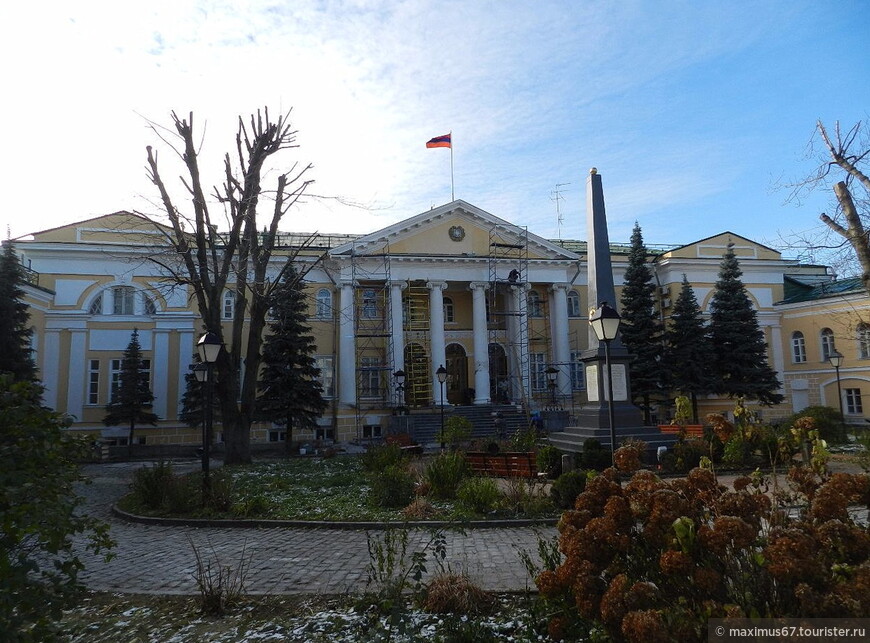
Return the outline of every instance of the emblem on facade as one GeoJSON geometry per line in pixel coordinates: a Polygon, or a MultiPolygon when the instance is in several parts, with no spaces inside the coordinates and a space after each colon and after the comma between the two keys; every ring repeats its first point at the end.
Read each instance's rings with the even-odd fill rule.
{"type": "Polygon", "coordinates": [[[452,240],[458,242],[463,240],[465,236],[465,229],[461,226],[452,226],[449,230],[449,235],[452,240]]]}

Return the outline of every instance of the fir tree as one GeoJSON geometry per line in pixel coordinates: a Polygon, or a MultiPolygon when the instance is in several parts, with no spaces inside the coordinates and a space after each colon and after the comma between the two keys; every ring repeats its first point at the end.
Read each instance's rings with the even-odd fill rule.
{"type": "MultiPolygon", "coordinates": [[[[185,388],[181,402],[181,409],[178,418],[188,426],[194,428],[202,425],[204,413],[203,384],[198,381],[192,369],[185,374],[185,388]]],[[[221,423],[221,404],[215,395],[212,407],[212,418],[214,423],[221,423]]],[[[199,355],[194,353],[192,364],[197,365],[201,363],[199,355]]],[[[213,376],[218,375],[214,371],[213,376]]]]}
{"type": "Polygon", "coordinates": [[[733,250],[733,244],[729,244],[720,267],[719,276],[711,302],[710,336],[715,360],[714,365],[717,379],[715,392],[733,397],[744,397],[756,399],[763,405],[779,404],[784,396],[777,392],[781,385],[767,361],[767,348],[764,334],[758,324],[756,312],[741,280],[742,273],[733,250]]]}
{"type": "Polygon", "coordinates": [[[262,361],[264,366],[259,383],[258,414],[260,418],[285,426],[287,430],[286,447],[290,450],[293,427],[303,429],[316,427],[318,419],[328,406],[322,395],[322,385],[318,379],[320,372],[313,357],[316,345],[307,322],[307,301],[301,280],[292,266],[288,266],[280,287],[276,289],[271,302],[273,319],[269,326],[270,334],[264,339],[262,361]]]}
{"type": "Polygon", "coordinates": [[[682,287],[671,314],[669,327],[666,332],[667,348],[667,386],[673,392],[689,396],[692,403],[693,422],[698,423],[697,396],[712,393],[715,388],[715,378],[711,372],[710,366],[713,361],[712,345],[694,292],[685,275],[683,275],[682,287]]]}
{"type": "Polygon", "coordinates": [[[31,351],[31,339],[32,331],[28,326],[29,314],[27,305],[24,301],[24,291],[22,286],[26,281],[25,272],[18,259],[12,243],[7,241],[3,245],[3,252],[0,258],[0,372],[10,373],[14,381],[36,381],[36,370],[31,351]]]}
{"type": "Polygon", "coordinates": [[[120,424],[129,423],[129,445],[132,450],[134,432],[136,424],[146,423],[155,425],[159,417],[150,411],[154,397],[150,389],[148,373],[144,368],[138,336],[138,329],[134,329],[129,343],[123,355],[117,388],[113,392],[111,402],[106,406],[107,414],[103,419],[105,426],[115,426],[120,424]]]}
{"type": "Polygon", "coordinates": [[[630,365],[630,377],[632,394],[643,410],[645,423],[650,424],[651,399],[661,395],[661,368],[659,362],[662,354],[661,337],[661,326],[657,318],[653,297],[655,290],[650,269],[647,263],[648,252],[644,244],[640,227],[636,222],[631,237],[631,249],[623,287],[621,295],[622,325],[620,329],[622,341],[630,353],[635,356],[630,365]]]}

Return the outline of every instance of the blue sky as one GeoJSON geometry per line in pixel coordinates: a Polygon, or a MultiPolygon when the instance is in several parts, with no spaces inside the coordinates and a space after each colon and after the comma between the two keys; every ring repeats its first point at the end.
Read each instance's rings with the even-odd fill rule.
{"type": "MultiPolygon", "coordinates": [[[[776,246],[781,236],[819,229],[818,214],[830,208],[829,194],[820,192],[799,206],[783,203],[789,192],[777,184],[809,174],[815,163],[805,155],[817,119],[849,125],[870,116],[870,19],[864,2],[594,2],[294,0],[181,1],[155,0],[145,3],[62,1],[4,4],[0,12],[0,50],[5,98],[0,105],[5,149],[0,164],[7,199],[0,220],[16,236],[120,209],[154,212],[154,192],[145,175],[145,145],[161,145],[145,118],[169,125],[169,111],[192,112],[208,127],[203,145],[209,184],[219,182],[221,155],[232,147],[237,117],[267,104],[274,112],[291,108],[300,146],[280,159],[285,169],[295,161],[313,163],[314,195],[284,220],[284,230],[366,233],[450,200],[450,151],[424,148],[426,139],[453,131],[456,196],[549,238],[585,238],[585,176],[592,165],[602,173],[612,241],[626,241],[637,219],[649,244],[686,243],[727,229],[776,246]],[[558,227],[553,190],[562,183],[562,226],[558,227]]],[[[160,152],[164,175],[179,173],[168,150],[160,152]]]]}

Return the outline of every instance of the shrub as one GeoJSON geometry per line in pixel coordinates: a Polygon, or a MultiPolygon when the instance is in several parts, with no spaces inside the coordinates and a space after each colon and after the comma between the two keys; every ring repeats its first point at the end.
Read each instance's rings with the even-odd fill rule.
{"type": "Polygon", "coordinates": [[[469,477],[462,482],[457,491],[457,498],[462,506],[478,514],[486,514],[495,510],[498,506],[502,497],[497,484],[492,478],[484,477],[469,477]]]}
{"type": "Polygon", "coordinates": [[[389,508],[406,506],[413,500],[415,482],[412,476],[405,467],[398,465],[391,465],[379,473],[370,473],[370,502],[376,506],[389,508]]]}
{"type": "Polygon", "coordinates": [[[537,453],[537,468],[539,472],[545,472],[549,478],[554,479],[558,477],[562,472],[562,452],[557,448],[551,445],[547,445],[540,448],[537,453]]]}
{"type": "Polygon", "coordinates": [[[425,498],[417,497],[401,511],[405,518],[409,520],[425,520],[433,517],[436,513],[436,509],[425,498]]]}
{"type": "Polygon", "coordinates": [[[783,423],[783,427],[787,430],[791,430],[798,419],[805,417],[811,417],[815,422],[815,429],[818,430],[822,439],[834,443],[841,443],[848,440],[847,429],[844,423],[842,415],[836,409],[826,406],[810,406],[795,414],[787,418],[783,423]]]}
{"type": "Polygon", "coordinates": [[[462,416],[455,415],[447,419],[444,426],[444,431],[439,436],[440,442],[449,444],[452,449],[458,448],[462,443],[466,442],[471,438],[473,427],[471,421],[462,416]]]}
{"type": "MultiPolygon", "coordinates": [[[[680,440],[673,445],[673,453],[675,458],[674,469],[679,472],[687,472],[699,466],[700,461],[703,456],[707,455],[708,450],[708,446],[706,442],[700,439],[692,439],[680,440]]],[[[738,433],[734,433],[732,438],[738,433]]]]}
{"type": "Polygon", "coordinates": [[[511,449],[517,452],[529,452],[534,450],[536,445],[538,436],[536,431],[532,428],[529,428],[524,430],[518,429],[512,436],[510,441],[511,445],[511,449]]]}
{"type": "Polygon", "coordinates": [[[451,499],[455,497],[458,486],[469,474],[469,467],[463,455],[455,452],[445,452],[437,455],[427,466],[425,476],[430,485],[430,493],[433,497],[441,499],[451,499]]]}
{"type": "Polygon", "coordinates": [[[469,616],[490,614],[496,602],[495,597],[479,587],[465,575],[447,572],[438,574],[427,585],[423,602],[423,608],[428,612],[438,614],[456,614],[469,616]]]}
{"type": "Polygon", "coordinates": [[[365,471],[376,473],[382,471],[391,466],[403,464],[406,460],[406,455],[402,450],[400,446],[394,443],[388,443],[369,448],[362,456],[362,464],[365,471]]]}
{"type": "Polygon", "coordinates": [[[502,501],[506,506],[506,508],[516,514],[528,517],[534,517],[546,515],[552,515],[555,507],[543,485],[532,479],[511,478],[506,481],[505,489],[503,493],[502,501]]]}
{"type": "Polygon", "coordinates": [[[169,496],[173,494],[173,488],[176,484],[176,478],[173,472],[171,462],[160,462],[152,467],[143,467],[135,471],[131,484],[131,490],[137,504],[142,507],[149,509],[158,510],[167,505],[169,496]]]}
{"type": "Polygon", "coordinates": [[[581,467],[585,469],[591,469],[601,471],[611,466],[612,462],[612,455],[610,450],[604,449],[598,439],[590,438],[584,441],[583,450],[580,456],[581,463],[581,467]]]}
{"type": "Polygon", "coordinates": [[[551,497],[554,503],[558,508],[565,509],[572,509],[578,495],[583,492],[586,486],[587,477],[583,471],[571,471],[562,474],[554,481],[551,487],[551,497]]]}

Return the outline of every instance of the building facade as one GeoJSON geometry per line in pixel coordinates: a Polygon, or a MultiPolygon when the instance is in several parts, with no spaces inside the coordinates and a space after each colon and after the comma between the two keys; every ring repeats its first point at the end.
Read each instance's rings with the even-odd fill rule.
{"type": "MultiPolygon", "coordinates": [[[[446,405],[516,404],[530,411],[556,405],[573,413],[587,401],[581,355],[589,344],[588,310],[597,304],[586,297],[585,242],[547,240],[459,199],[367,235],[281,234],[274,275],[291,252],[305,268],[311,327],[317,343],[316,359],[330,407],[309,439],[364,440],[381,437],[398,406],[420,413],[446,405]],[[439,366],[447,371],[446,383],[437,378],[439,366]],[[393,374],[406,373],[402,385],[393,374]]],[[[189,289],[172,282],[167,275],[168,248],[159,225],[136,215],[120,212],[33,234],[16,242],[16,248],[32,279],[27,291],[34,331],[34,349],[48,405],[75,418],[73,429],[123,444],[127,430],[103,427],[102,418],[120,372],[121,357],[133,330],[137,329],[152,383],[159,426],[136,429],[145,444],[198,444],[200,436],[177,419],[196,340],[202,331],[189,289]]],[[[666,320],[685,273],[705,311],[709,306],[723,253],[732,243],[769,346],[769,360],[782,380],[786,403],[764,412],[768,416],[785,415],[813,403],[837,406],[836,377],[825,357],[835,344],[846,358],[839,371],[844,410],[851,419],[863,421],[862,395],[870,374],[870,328],[860,322],[870,302],[859,290],[832,292],[834,282],[823,267],[802,265],[769,248],[726,231],[686,246],[654,249],[649,260],[657,285],[659,311],[666,320]]],[[[628,246],[611,245],[615,283],[618,291],[627,264],[628,246]]],[[[257,425],[252,441],[281,440],[279,427],[257,425]]],[[[701,401],[702,413],[731,409],[733,402],[713,397],[701,401]]],[[[235,296],[231,287],[224,293],[223,315],[228,325],[233,321],[235,296]]]]}

